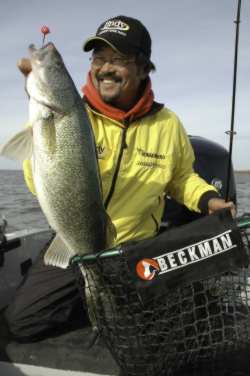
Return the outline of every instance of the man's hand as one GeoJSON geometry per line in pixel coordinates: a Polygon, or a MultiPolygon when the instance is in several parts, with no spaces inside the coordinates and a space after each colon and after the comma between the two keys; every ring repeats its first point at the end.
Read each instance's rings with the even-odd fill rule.
{"type": "Polygon", "coordinates": [[[231,212],[233,218],[237,217],[236,216],[236,208],[235,204],[231,201],[227,202],[223,199],[219,198],[211,198],[208,202],[208,210],[209,214],[211,214],[216,211],[225,208],[229,208],[231,212]]]}
{"type": "Polygon", "coordinates": [[[22,73],[23,73],[25,77],[31,72],[32,68],[30,60],[27,58],[23,58],[21,59],[17,62],[17,66],[22,73]]]}

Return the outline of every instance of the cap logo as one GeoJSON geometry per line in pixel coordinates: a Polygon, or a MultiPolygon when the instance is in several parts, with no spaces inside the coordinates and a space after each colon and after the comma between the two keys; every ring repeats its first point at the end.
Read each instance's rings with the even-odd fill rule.
{"type": "Polygon", "coordinates": [[[120,20],[109,20],[111,21],[107,21],[101,29],[101,32],[112,31],[124,31],[122,32],[129,30],[129,25],[120,20]]]}

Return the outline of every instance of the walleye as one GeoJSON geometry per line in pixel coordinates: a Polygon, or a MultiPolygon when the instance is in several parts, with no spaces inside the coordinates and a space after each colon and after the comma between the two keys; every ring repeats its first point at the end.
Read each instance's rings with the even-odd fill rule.
{"type": "Polygon", "coordinates": [[[29,48],[32,70],[27,77],[26,87],[29,97],[29,108],[30,122],[32,126],[20,132],[0,149],[0,153],[5,156],[22,160],[31,158],[33,178],[37,196],[41,207],[50,225],[55,231],[57,235],[45,255],[45,263],[63,268],[67,267],[72,256],[101,251],[113,245],[114,233],[111,222],[105,211],[102,198],[101,184],[96,153],[95,142],[90,123],[81,98],[65,66],[62,58],[53,44],[51,43],[37,50],[32,44],[29,48]]]}

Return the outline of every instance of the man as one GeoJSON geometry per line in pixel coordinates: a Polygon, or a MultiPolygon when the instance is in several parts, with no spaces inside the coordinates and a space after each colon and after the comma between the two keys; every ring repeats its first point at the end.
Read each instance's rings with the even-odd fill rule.
{"type": "MultiPolygon", "coordinates": [[[[83,46],[84,52],[92,51],[91,66],[86,85],[83,87],[84,101],[95,135],[102,183],[105,207],[117,230],[117,243],[143,239],[155,236],[159,229],[164,207],[164,196],[168,194],[192,210],[204,213],[210,213],[225,207],[230,208],[233,215],[236,214],[234,204],[220,199],[216,189],[208,184],[193,172],[194,155],[187,136],[177,116],[171,111],[155,101],[149,75],[155,68],[151,60],[151,39],[147,30],[139,20],[119,15],[102,23],[95,36],[88,39],[83,46]]],[[[16,337],[29,340],[48,332],[53,328],[64,326],[79,308],[79,298],[74,276],[70,268],[66,271],[43,265],[43,251],[40,258],[33,267],[17,294],[15,302],[8,307],[7,314],[10,329],[16,337]]],[[[30,164],[27,160],[24,165],[25,179],[30,190],[35,193],[30,164]]],[[[21,64],[20,68],[25,74],[29,73],[30,68],[21,64]]]]}

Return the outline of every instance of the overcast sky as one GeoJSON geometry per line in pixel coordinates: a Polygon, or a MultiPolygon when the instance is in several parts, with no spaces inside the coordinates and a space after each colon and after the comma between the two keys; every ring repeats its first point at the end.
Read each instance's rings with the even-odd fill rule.
{"type": "MultiPolygon", "coordinates": [[[[40,46],[42,42],[40,27],[45,24],[49,26],[51,30],[48,40],[53,41],[62,55],[69,71],[78,89],[83,85],[89,68],[89,55],[82,51],[83,41],[95,33],[98,25],[108,18],[121,14],[138,18],[147,26],[153,41],[152,59],[158,70],[152,74],[153,87],[156,100],[164,103],[180,117],[188,133],[206,137],[228,148],[229,138],[224,132],[230,128],[231,114],[233,65],[235,34],[235,21],[237,8],[237,0],[109,0],[93,0],[89,1],[79,0],[9,0],[0,2],[0,48],[1,63],[0,78],[1,82],[0,93],[1,110],[0,115],[1,124],[0,143],[4,142],[12,135],[22,129],[23,125],[28,120],[28,103],[24,90],[24,79],[16,67],[16,61],[27,54],[27,48],[30,43],[40,46]]],[[[250,0],[242,0],[239,47],[235,126],[236,134],[233,152],[233,161],[235,169],[250,169],[250,0]]],[[[0,168],[20,168],[19,164],[0,158],[0,168]]]]}

